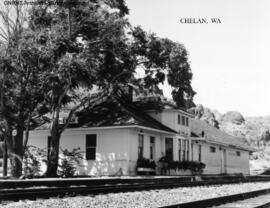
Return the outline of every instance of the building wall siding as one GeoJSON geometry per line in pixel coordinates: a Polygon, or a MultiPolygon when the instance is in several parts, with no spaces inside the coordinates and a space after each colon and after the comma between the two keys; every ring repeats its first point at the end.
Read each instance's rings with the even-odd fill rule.
{"type": "MultiPolygon", "coordinates": [[[[96,159],[95,161],[89,160],[85,160],[81,161],[81,166],[77,166],[78,174],[83,175],[110,175],[117,174],[121,168],[123,174],[128,176],[129,172],[129,138],[130,134],[128,129],[112,129],[108,130],[104,129],[105,130],[100,130],[76,131],[68,130],[63,133],[61,137],[60,144],[60,148],[65,149],[71,150],[79,146],[85,159],[85,134],[97,134],[96,159]]],[[[41,131],[39,132],[30,132],[29,140],[29,144],[33,145],[42,149],[47,148],[47,136],[49,136],[49,131],[41,131]]]]}
{"type": "Polygon", "coordinates": [[[189,116],[185,115],[179,111],[177,111],[173,110],[173,111],[153,112],[151,112],[148,114],[163,124],[169,127],[177,132],[183,136],[186,135],[185,137],[188,137],[190,134],[190,128],[191,120],[189,116]],[[182,115],[189,119],[189,126],[185,126],[180,123],[179,125],[178,120],[178,115],[180,115],[181,117],[181,123],[182,121],[182,115]]]}
{"type": "Polygon", "coordinates": [[[199,160],[198,155],[199,155],[198,148],[199,144],[202,146],[202,151],[201,153],[202,159],[201,161],[206,164],[206,168],[205,168],[203,173],[206,174],[219,174],[226,173],[230,174],[237,173],[249,174],[249,151],[239,150],[235,148],[234,148],[211,144],[206,143],[197,143],[193,141],[193,158],[194,162],[199,160]],[[226,152],[225,166],[225,170],[222,169],[222,152],[224,148],[226,152]],[[217,152],[210,152],[210,147],[215,147],[216,151],[217,152]],[[240,156],[237,156],[236,153],[237,151],[240,152],[240,156]]]}
{"type": "MultiPolygon", "coordinates": [[[[96,161],[88,160],[81,161],[81,166],[77,166],[78,174],[83,175],[92,175],[96,176],[120,174],[119,170],[121,169],[124,175],[136,175],[136,165],[138,157],[138,134],[144,134],[144,142],[143,157],[150,159],[150,138],[151,136],[155,137],[155,146],[154,159],[157,163],[165,152],[165,135],[153,131],[143,130],[136,128],[130,129],[111,129],[89,130],[75,131],[71,129],[68,129],[62,134],[60,142],[60,148],[71,150],[79,146],[85,159],[86,158],[85,153],[86,144],[85,143],[85,136],[88,134],[97,134],[96,161]]],[[[50,135],[48,131],[35,131],[30,133],[29,140],[29,144],[33,145],[42,149],[47,148],[47,137],[50,135]]],[[[43,171],[45,171],[45,166],[43,166],[43,171]]]]}
{"type": "Polygon", "coordinates": [[[163,124],[175,130],[176,130],[176,121],[177,123],[175,116],[175,112],[171,111],[166,111],[162,112],[161,120],[162,124],[163,124]]]}
{"type": "Polygon", "coordinates": [[[229,173],[240,173],[249,174],[249,152],[241,150],[234,150],[230,149],[232,150],[228,150],[228,155],[227,162],[228,160],[227,171],[229,173]],[[236,151],[238,151],[240,152],[240,156],[238,156],[236,155],[236,151]]]}
{"type": "MultiPolygon", "coordinates": [[[[173,138],[173,160],[179,160],[178,147],[179,149],[178,139],[183,139],[185,138],[178,135],[167,135],[148,130],[137,128],[105,129],[93,130],[85,129],[79,130],[67,129],[62,135],[60,142],[60,147],[63,149],[67,149],[71,150],[75,148],[80,147],[85,159],[85,134],[97,134],[96,161],[87,160],[89,161],[83,160],[81,166],[77,166],[78,174],[83,175],[96,175],[94,176],[123,174],[126,175],[136,175],[136,164],[138,157],[138,134],[144,134],[144,144],[143,157],[150,159],[150,138],[151,136],[155,137],[155,157],[154,159],[157,163],[161,157],[165,155],[165,137],[173,138]]],[[[226,173],[239,173],[249,174],[249,152],[247,151],[239,150],[232,147],[228,147],[202,142],[197,142],[193,141],[193,155],[188,158],[199,161],[198,146],[201,145],[201,161],[207,165],[203,174],[218,174],[225,173],[222,169],[222,150],[226,149],[226,173]],[[210,152],[210,146],[215,147],[216,152],[210,152]],[[236,151],[240,152],[240,156],[237,156],[236,151]]],[[[49,131],[30,131],[29,144],[41,148],[47,148],[47,136],[49,136],[49,131]]],[[[42,168],[45,172],[45,167],[42,168]]],[[[191,148],[189,152],[191,153],[191,148]]]]}
{"type": "Polygon", "coordinates": [[[151,136],[155,137],[155,150],[154,154],[155,158],[153,158],[155,161],[156,163],[162,156],[162,152],[166,151],[165,150],[165,140],[164,143],[164,150],[162,144],[164,139],[163,138],[162,134],[151,131],[142,130],[142,131],[139,129],[131,129],[130,132],[130,150],[131,148],[130,155],[130,163],[129,170],[131,175],[134,175],[136,172],[136,165],[138,157],[138,136],[139,134],[143,134],[144,136],[144,144],[143,157],[149,159],[150,159],[150,138],[151,136]]]}

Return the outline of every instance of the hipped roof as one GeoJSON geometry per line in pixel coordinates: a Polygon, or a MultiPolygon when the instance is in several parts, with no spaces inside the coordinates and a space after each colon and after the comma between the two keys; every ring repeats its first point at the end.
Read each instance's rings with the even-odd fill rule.
{"type": "Polygon", "coordinates": [[[204,132],[204,140],[210,142],[232,146],[237,148],[244,149],[250,151],[254,151],[254,149],[249,146],[244,138],[232,136],[208,124],[204,121],[196,119],[192,119],[191,126],[192,137],[195,139],[198,138],[202,138],[202,132],[204,132]]]}
{"type": "MultiPolygon", "coordinates": [[[[125,100],[118,99],[116,100],[114,99],[109,102],[102,104],[92,111],[86,111],[82,112],[79,116],[79,123],[73,123],[69,124],[68,128],[87,128],[92,127],[125,126],[136,125],[150,128],[163,131],[170,133],[178,133],[170,128],[164,125],[134,105],[133,105],[125,100]]],[[[48,129],[50,124],[46,123],[35,130],[48,129]]]]}

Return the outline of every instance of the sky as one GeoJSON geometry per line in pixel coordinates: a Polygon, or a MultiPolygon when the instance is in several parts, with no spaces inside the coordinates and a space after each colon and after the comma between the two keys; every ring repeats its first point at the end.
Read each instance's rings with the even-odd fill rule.
{"type": "MultiPolygon", "coordinates": [[[[192,86],[197,93],[194,98],[195,104],[202,104],[207,107],[220,111],[222,113],[229,111],[240,111],[245,117],[252,116],[261,116],[270,115],[270,47],[270,0],[160,0],[125,0],[130,10],[129,20],[134,25],[141,25],[146,31],[155,33],[160,37],[167,38],[184,44],[189,54],[189,58],[193,75],[192,86]],[[180,23],[180,18],[206,18],[209,24],[188,24],[180,23]],[[219,18],[221,22],[220,24],[211,23],[211,18],[219,18]]],[[[170,86],[164,85],[163,90],[166,97],[171,97],[170,92],[170,86]]]]}

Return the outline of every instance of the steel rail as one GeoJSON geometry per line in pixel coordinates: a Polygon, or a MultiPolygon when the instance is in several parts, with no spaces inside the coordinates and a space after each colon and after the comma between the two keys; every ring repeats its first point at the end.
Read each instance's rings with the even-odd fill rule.
{"type": "MultiPolygon", "coordinates": [[[[163,189],[181,187],[203,186],[214,185],[230,184],[242,182],[242,180],[235,178],[233,181],[233,178],[228,179],[224,180],[218,179],[220,180],[192,181],[187,181],[182,178],[171,180],[165,178],[159,180],[147,179],[144,178],[143,180],[127,180],[123,179],[101,180],[93,180],[93,181],[85,179],[83,180],[76,180],[68,179],[60,180],[40,181],[34,180],[16,181],[20,183],[10,181],[3,184],[0,183],[0,203],[3,201],[17,201],[21,199],[30,199],[45,198],[61,196],[60,197],[66,196],[83,195],[106,193],[114,193],[121,192],[138,191],[156,189],[163,189]]],[[[251,182],[252,180],[249,179],[243,182],[251,182]]],[[[260,178],[259,183],[262,178],[260,178]]]]}
{"type": "MultiPolygon", "coordinates": [[[[46,187],[40,188],[38,187],[30,188],[8,189],[0,190],[0,203],[3,201],[17,201],[21,199],[33,199],[42,198],[70,196],[81,195],[92,195],[108,193],[129,192],[134,191],[138,191],[156,189],[165,189],[179,187],[183,186],[183,184],[171,183],[146,183],[142,184],[122,184],[104,185],[106,186],[100,185],[88,186],[66,187],[46,187]]],[[[195,186],[191,182],[190,184],[186,184],[186,186],[190,185],[191,186],[195,186]]]]}
{"type": "MultiPolygon", "coordinates": [[[[196,208],[196,207],[200,208],[204,208],[221,205],[237,201],[241,201],[246,199],[251,198],[262,195],[268,194],[270,193],[270,189],[261,189],[263,190],[259,190],[248,192],[231,195],[224,196],[201,200],[183,203],[176,204],[165,206],[159,207],[162,208],[196,208]]],[[[270,205],[268,203],[263,205],[257,207],[257,208],[261,208],[265,206],[270,205]]]]}
{"type": "MultiPolygon", "coordinates": [[[[116,185],[118,184],[108,185],[85,186],[69,187],[37,187],[29,188],[9,189],[5,189],[0,191],[0,202],[5,201],[17,201],[21,199],[27,199],[46,198],[58,196],[62,197],[66,195],[92,195],[104,193],[114,193],[123,192],[138,191],[156,189],[164,189],[180,187],[189,187],[197,185],[204,185],[201,183],[197,183],[191,182],[186,184],[174,183],[155,183],[133,184],[122,184],[116,185]]],[[[211,183],[207,183],[207,185],[212,185],[217,184],[213,182],[211,183]]]]}
{"type": "Polygon", "coordinates": [[[87,186],[112,184],[136,184],[143,183],[141,184],[150,183],[177,183],[186,184],[193,183],[196,185],[211,184],[238,183],[251,182],[270,181],[270,176],[264,177],[253,176],[243,177],[226,176],[224,177],[208,177],[202,176],[199,181],[194,177],[183,177],[172,177],[156,178],[152,177],[138,178],[108,178],[104,179],[90,178],[83,178],[75,179],[77,178],[65,179],[61,179],[57,178],[53,179],[47,179],[13,180],[0,180],[0,189],[13,188],[24,188],[37,186],[58,187],[67,187],[77,185],[87,185],[87,186]]]}

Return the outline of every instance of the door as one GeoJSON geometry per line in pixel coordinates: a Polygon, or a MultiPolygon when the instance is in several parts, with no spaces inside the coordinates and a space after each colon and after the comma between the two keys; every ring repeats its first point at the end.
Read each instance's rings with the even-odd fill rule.
{"type": "Polygon", "coordinates": [[[198,161],[201,162],[202,162],[202,147],[200,143],[198,146],[198,161]]]}
{"type": "Polygon", "coordinates": [[[141,158],[139,159],[143,158],[144,144],[144,135],[140,134],[138,136],[138,158],[141,158]]]}
{"type": "Polygon", "coordinates": [[[150,159],[155,160],[155,151],[156,153],[155,146],[155,137],[151,136],[150,139],[150,159]]]}
{"type": "Polygon", "coordinates": [[[165,138],[165,154],[167,159],[171,161],[173,160],[173,139],[171,138],[165,138]]]}
{"type": "Polygon", "coordinates": [[[226,149],[221,149],[221,173],[225,173],[223,174],[227,173],[226,166],[227,166],[226,163],[226,149]]]}

